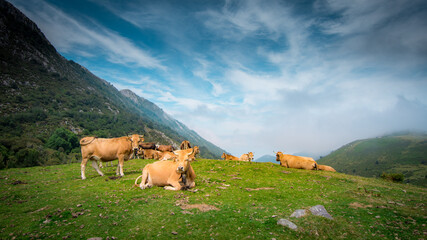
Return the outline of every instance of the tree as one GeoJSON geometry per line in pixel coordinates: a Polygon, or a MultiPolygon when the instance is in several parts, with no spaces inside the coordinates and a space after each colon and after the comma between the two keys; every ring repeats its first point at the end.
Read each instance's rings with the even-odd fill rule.
{"type": "Polygon", "coordinates": [[[56,150],[63,150],[66,154],[70,153],[72,149],[79,147],[79,143],[78,139],[76,135],[70,131],[62,127],[55,130],[55,131],[48,140],[46,144],[47,147],[56,150]]]}

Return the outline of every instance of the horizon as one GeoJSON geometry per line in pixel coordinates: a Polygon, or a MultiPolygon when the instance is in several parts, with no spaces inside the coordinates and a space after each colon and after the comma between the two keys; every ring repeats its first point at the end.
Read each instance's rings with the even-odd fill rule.
{"type": "Polygon", "coordinates": [[[61,55],[80,64],[99,77],[113,84],[118,90],[127,89],[152,102],[207,140],[236,156],[253,151],[256,159],[276,151],[291,153],[305,153],[314,157],[323,156],[355,140],[378,137],[401,131],[427,132],[427,38],[427,3],[421,0],[409,1],[369,1],[347,2],[322,0],[304,1],[188,1],[134,1],[124,2],[93,0],[60,1],[56,0],[8,0],[37,25],[61,55]]]}

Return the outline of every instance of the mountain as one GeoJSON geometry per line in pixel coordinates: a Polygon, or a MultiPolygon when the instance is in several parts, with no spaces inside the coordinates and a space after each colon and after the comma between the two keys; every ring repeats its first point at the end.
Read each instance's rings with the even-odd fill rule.
{"type": "Polygon", "coordinates": [[[3,0],[0,0],[0,89],[1,93],[0,98],[0,168],[9,167],[21,167],[79,161],[80,157],[78,146],[71,144],[72,135],[79,137],[90,135],[101,137],[116,137],[134,133],[144,134],[147,142],[157,142],[161,144],[172,144],[176,146],[180,144],[182,140],[190,140],[193,145],[200,145],[201,157],[218,158],[223,150],[205,140],[196,133],[164,112],[153,103],[137,96],[132,92],[128,90],[119,91],[108,82],[96,76],[82,66],[61,56],[46,38],[34,22],[29,19],[11,4],[3,0]]]}
{"type": "Polygon", "coordinates": [[[263,155],[262,157],[255,159],[255,162],[266,162],[279,163],[276,161],[276,157],[271,155],[263,155]]]}
{"type": "Polygon", "coordinates": [[[414,134],[409,133],[405,134],[397,134],[381,137],[354,141],[342,147],[317,161],[318,163],[332,166],[339,172],[368,177],[379,177],[383,172],[388,173],[399,173],[404,175],[405,182],[423,186],[427,186],[427,134],[414,134]]]}
{"type": "Polygon", "coordinates": [[[202,152],[211,152],[212,154],[208,156],[205,153],[204,157],[214,158],[218,158],[224,151],[224,150],[204,139],[195,132],[182,123],[178,121],[163,111],[163,110],[153,103],[137,95],[129,90],[125,89],[120,91],[123,95],[131,100],[141,116],[145,116],[158,123],[173,129],[181,136],[188,140],[192,143],[196,143],[202,148],[200,148],[202,152]]]}

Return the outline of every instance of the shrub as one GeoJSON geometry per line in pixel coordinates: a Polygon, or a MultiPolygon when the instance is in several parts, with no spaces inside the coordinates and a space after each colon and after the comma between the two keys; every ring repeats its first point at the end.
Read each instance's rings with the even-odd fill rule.
{"type": "Polygon", "coordinates": [[[70,131],[64,128],[59,128],[55,130],[55,131],[48,140],[46,144],[47,147],[56,150],[61,150],[66,153],[70,153],[73,149],[79,147],[79,143],[78,139],[76,135],[70,131]]]}
{"type": "Polygon", "coordinates": [[[403,182],[404,178],[404,175],[400,173],[387,173],[383,172],[381,176],[381,178],[382,178],[389,181],[396,182],[403,182]]]}

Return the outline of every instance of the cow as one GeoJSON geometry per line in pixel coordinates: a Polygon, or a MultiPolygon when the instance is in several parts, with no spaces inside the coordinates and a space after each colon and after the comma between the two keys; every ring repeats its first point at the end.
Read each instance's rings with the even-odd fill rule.
{"type": "Polygon", "coordinates": [[[175,152],[164,151],[166,152],[160,152],[159,155],[159,160],[163,160],[161,161],[168,160],[175,160],[177,156],[175,156],[177,155],[173,153],[175,152]]]}
{"type": "Polygon", "coordinates": [[[191,161],[195,161],[197,154],[201,153],[200,152],[199,148],[198,146],[194,146],[194,151],[189,157],[189,158],[191,161]]]}
{"type": "Polygon", "coordinates": [[[190,142],[186,140],[182,142],[180,146],[180,149],[183,150],[191,148],[190,142]]]}
{"type": "Polygon", "coordinates": [[[142,156],[143,159],[150,159],[159,160],[161,152],[156,150],[150,149],[140,149],[140,152],[137,153],[141,156],[142,156]]]}
{"type": "Polygon", "coordinates": [[[287,154],[283,154],[282,152],[277,152],[276,155],[276,161],[279,161],[281,166],[283,166],[289,168],[303,169],[310,170],[317,170],[317,164],[314,160],[313,158],[296,156],[287,154]]]}
{"type": "Polygon", "coordinates": [[[135,186],[139,186],[142,190],[154,186],[164,187],[164,189],[169,190],[183,190],[195,187],[195,181],[196,175],[193,169],[190,164],[191,160],[189,157],[193,154],[195,150],[194,148],[190,148],[190,149],[173,151],[177,158],[175,161],[158,161],[151,164],[147,164],[143,169],[142,174],[135,181],[135,186]],[[137,183],[139,178],[142,178],[141,183],[138,185],[137,183]]]}
{"type": "Polygon", "coordinates": [[[322,170],[327,171],[335,172],[337,171],[333,168],[329,166],[325,165],[317,165],[318,169],[318,170],[322,170]]]}
{"type": "Polygon", "coordinates": [[[152,142],[144,142],[140,144],[140,148],[145,149],[151,149],[155,150],[156,148],[156,144],[152,142]]]}
{"type": "Polygon", "coordinates": [[[222,158],[224,158],[224,160],[240,160],[239,158],[229,154],[223,153],[221,157],[222,158]]]}
{"type": "Polygon", "coordinates": [[[170,152],[174,151],[174,149],[172,145],[159,145],[158,147],[157,145],[157,150],[162,152],[166,152],[166,151],[170,152]]]}
{"type": "Polygon", "coordinates": [[[249,154],[242,154],[240,158],[238,159],[242,161],[247,161],[251,162],[253,160],[254,156],[252,152],[247,153],[249,154]]]}
{"type": "Polygon", "coordinates": [[[136,156],[139,148],[139,144],[144,141],[143,135],[133,134],[134,135],[115,138],[108,138],[86,137],[82,138],[80,141],[82,157],[81,170],[81,176],[83,180],[86,179],[85,172],[86,165],[89,159],[92,161],[92,165],[98,173],[98,174],[102,176],[104,175],[100,170],[98,166],[97,161],[105,162],[112,161],[118,158],[119,162],[116,172],[117,175],[124,176],[123,169],[124,160],[128,160],[131,156],[136,156]]]}

